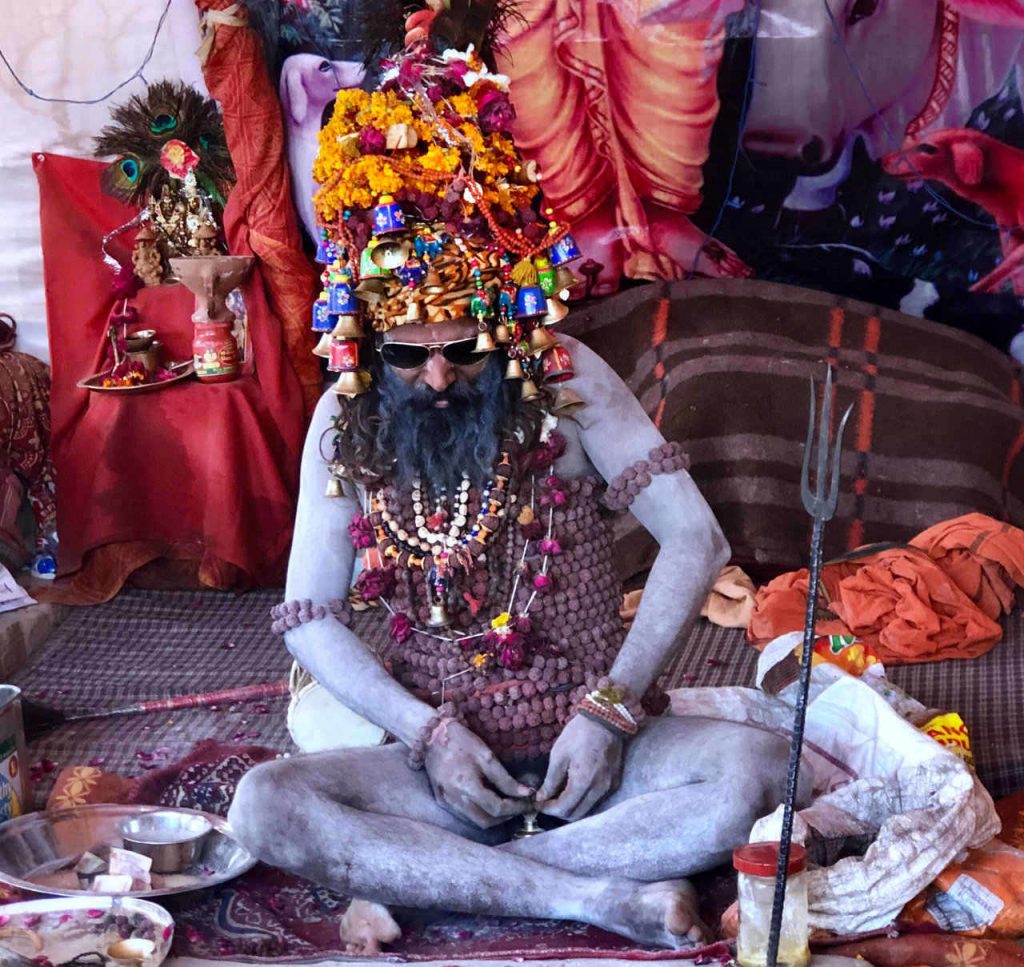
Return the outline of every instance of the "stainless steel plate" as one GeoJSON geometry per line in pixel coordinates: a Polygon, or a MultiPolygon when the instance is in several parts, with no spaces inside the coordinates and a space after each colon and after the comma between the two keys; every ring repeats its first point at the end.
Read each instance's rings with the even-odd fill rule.
{"type": "MultiPolygon", "coordinates": [[[[167,807],[102,804],[29,814],[0,825],[0,881],[17,888],[42,894],[72,897],[94,897],[103,895],[75,887],[77,877],[72,868],[83,853],[100,846],[121,846],[123,841],[118,827],[122,820],[154,812],[168,812],[167,807]]],[[[229,824],[222,817],[191,810],[179,810],[188,815],[205,817],[213,828],[204,845],[202,854],[196,867],[183,873],[163,876],[158,887],[118,895],[142,898],[179,894],[218,885],[246,873],[257,861],[232,835],[229,824]]]]}
{"type": "Polygon", "coordinates": [[[150,951],[137,963],[138,967],[159,967],[169,953],[173,937],[174,925],[171,915],[161,907],[140,899],[93,896],[86,899],[61,898],[14,903],[3,907],[4,925],[0,940],[0,965],[34,965],[40,962],[37,957],[44,956],[47,963],[62,963],[84,954],[102,954],[104,962],[123,964],[128,963],[114,958],[114,953],[124,952],[115,946],[119,940],[129,937],[142,939],[152,945],[150,951]]]}

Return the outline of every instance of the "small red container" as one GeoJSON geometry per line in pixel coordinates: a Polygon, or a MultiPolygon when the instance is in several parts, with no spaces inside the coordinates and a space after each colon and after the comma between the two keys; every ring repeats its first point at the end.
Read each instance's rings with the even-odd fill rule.
{"type": "Polygon", "coordinates": [[[200,380],[211,383],[231,381],[238,378],[240,370],[239,365],[237,344],[232,334],[232,321],[210,321],[203,323],[196,323],[194,328],[193,353],[193,362],[195,373],[200,380]]]}
{"type": "Polygon", "coordinates": [[[561,345],[557,345],[545,352],[542,357],[542,365],[543,377],[546,382],[553,384],[567,381],[573,379],[575,375],[570,353],[561,345]]]}

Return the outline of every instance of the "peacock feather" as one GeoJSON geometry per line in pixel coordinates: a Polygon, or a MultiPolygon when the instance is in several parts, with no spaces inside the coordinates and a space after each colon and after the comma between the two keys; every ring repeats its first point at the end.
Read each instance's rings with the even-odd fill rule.
{"type": "Polygon", "coordinates": [[[220,207],[234,180],[234,173],[218,108],[215,102],[188,85],[174,81],[165,80],[151,84],[144,94],[135,95],[111,111],[112,123],[103,128],[94,143],[96,156],[116,158],[102,173],[102,187],[105,192],[128,203],[143,206],[150,197],[159,196],[161,188],[173,178],[160,164],[161,151],[168,141],[178,140],[189,146],[200,159],[196,174],[197,181],[220,207]]]}

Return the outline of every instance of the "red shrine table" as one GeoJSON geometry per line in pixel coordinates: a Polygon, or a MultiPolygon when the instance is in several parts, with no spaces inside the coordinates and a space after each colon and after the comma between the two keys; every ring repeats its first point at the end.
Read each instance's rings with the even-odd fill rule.
{"type": "MultiPolygon", "coordinates": [[[[158,557],[198,559],[200,579],[210,587],[279,586],[283,581],[298,488],[298,469],[305,424],[302,390],[284,351],[280,324],[267,306],[258,265],[243,287],[251,352],[241,378],[228,384],[202,384],[193,378],[146,393],[100,393],[78,388],[78,381],[102,369],[104,335],[114,300],[111,290],[114,272],[101,261],[101,237],[131,219],[133,211],[99,192],[99,163],[42,154],[34,156],[41,192],[41,217],[52,372],[53,456],[57,479],[60,576],[75,576],[62,598],[75,604],[109,599],[133,570],[158,557]]],[[[142,290],[134,301],[139,313],[137,328],[155,328],[167,361],[191,359],[193,296],[181,285],[142,290]]],[[[122,262],[127,262],[132,230],[110,248],[122,262]]]]}

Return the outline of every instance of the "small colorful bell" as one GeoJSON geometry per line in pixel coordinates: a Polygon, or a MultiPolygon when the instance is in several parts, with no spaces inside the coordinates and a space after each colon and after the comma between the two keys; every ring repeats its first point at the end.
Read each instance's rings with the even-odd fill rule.
{"type": "Polygon", "coordinates": [[[318,241],[315,258],[318,263],[325,264],[331,263],[334,259],[333,245],[329,240],[327,231],[325,229],[321,231],[321,236],[318,241]]]}
{"type": "Polygon", "coordinates": [[[555,268],[565,265],[582,257],[582,252],[580,251],[571,234],[566,234],[550,248],[550,262],[555,268]]]}
{"type": "Polygon", "coordinates": [[[332,340],[330,348],[329,362],[327,367],[328,371],[341,373],[354,371],[359,368],[359,345],[357,340],[332,340]]]}
{"type": "Polygon", "coordinates": [[[546,298],[543,291],[539,285],[524,285],[518,291],[516,297],[516,304],[515,318],[520,319],[525,319],[543,315],[547,311],[546,298]]]}
{"type": "Polygon", "coordinates": [[[350,314],[343,314],[338,317],[337,322],[332,331],[331,335],[334,339],[345,340],[356,340],[362,338],[364,334],[363,329],[358,316],[350,314]]]}
{"type": "Polygon", "coordinates": [[[352,398],[365,392],[369,389],[371,381],[370,374],[364,370],[354,370],[340,373],[331,390],[337,395],[352,398]]]}
{"type": "Polygon", "coordinates": [[[328,288],[328,309],[331,314],[356,314],[359,310],[359,305],[351,286],[348,282],[332,282],[328,288]]]}
{"type": "Polygon", "coordinates": [[[388,271],[375,263],[372,257],[373,249],[368,246],[362,250],[359,267],[359,281],[363,281],[376,278],[385,278],[389,275],[388,271]]]}
{"type": "Polygon", "coordinates": [[[555,286],[558,297],[564,300],[569,297],[569,293],[572,289],[584,284],[585,280],[574,272],[567,266],[561,266],[555,270],[555,286]]]}
{"type": "Polygon", "coordinates": [[[523,402],[529,402],[537,399],[541,395],[540,391],[532,379],[527,378],[523,380],[521,388],[521,398],[523,402]]]}
{"type": "Polygon", "coordinates": [[[548,329],[542,325],[538,325],[530,332],[529,343],[529,347],[531,355],[538,356],[552,349],[558,345],[557,341],[548,329]]]}
{"type": "Polygon", "coordinates": [[[552,413],[567,413],[575,411],[586,405],[585,401],[573,390],[567,387],[563,387],[556,391],[552,407],[552,413]]]}
{"type": "Polygon", "coordinates": [[[546,301],[547,311],[543,318],[539,321],[538,325],[551,326],[558,324],[569,314],[569,309],[560,299],[553,297],[549,297],[546,301]]]}
{"type": "Polygon", "coordinates": [[[373,235],[377,236],[398,231],[403,231],[406,226],[404,213],[401,208],[391,195],[382,195],[374,209],[373,235]]]}
{"type": "Polygon", "coordinates": [[[557,290],[556,285],[556,274],[548,258],[542,256],[538,256],[533,260],[537,270],[537,281],[546,296],[553,296],[557,290]]]}
{"type": "Polygon", "coordinates": [[[414,299],[410,299],[405,316],[405,322],[412,324],[424,322],[424,314],[422,302],[414,299]]]}
{"type": "Polygon", "coordinates": [[[563,346],[556,344],[542,355],[542,371],[545,382],[555,384],[572,380],[575,375],[571,355],[563,346]]]}
{"type": "Polygon", "coordinates": [[[333,321],[330,317],[326,294],[322,293],[319,299],[313,303],[312,314],[312,330],[315,332],[330,332],[333,328],[333,321]]]}
{"type": "Polygon", "coordinates": [[[408,261],[412,248],[407,239],[387,239],[379,242],[371,248],[371,260],[380,268],[388,272],[395,271],[401,267],[408,261]]]}
{"type": "Polygon", "coordinates": [[[449,620],[445,606],[442,603],[430,604],[430,615],[427,623],[429,627],[437,629],[446,628],[449,624],[449,620]]]}
{"type": "Polygon", "coordinates": [[[473,350],[477,353],[485,353],[494,351],[496,347],[494,340],[486,324],[481,322],[478,328],[478,334],[476,344],[473,350]]]}

